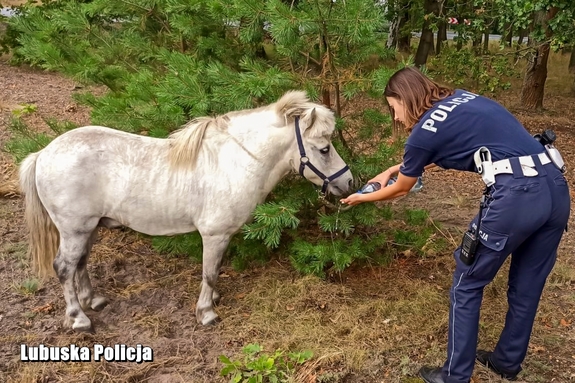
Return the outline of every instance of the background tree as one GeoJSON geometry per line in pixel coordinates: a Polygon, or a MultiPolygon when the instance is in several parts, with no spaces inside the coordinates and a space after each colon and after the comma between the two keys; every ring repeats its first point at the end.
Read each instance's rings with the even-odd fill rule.
{"type": "Polygon", "coordinates": [[[387,48],[392,49],[397,49],[401,52],[409,52],[410,50],[411,34],[412,30],[410,27],[410,17],[414,3],[412,0],[391,0],[387,5],[386,19],[389,20],[389,30],[387,42],[387,48]]]}
{"type": "MultiPolygon", "coordinates": [[[[401,147],[399,142],[391,147],[387,140],[391,132],[390,118],[377,109],[357,108],[345,116],[343,101],[360,94],[380,98],[387,80],[396,68],[381,66],[381,62],[392,56],[383,44],[383,8],[370,0],[335,2],[328,0],[295,3],[276,0],[211,0],[192,2],[185,0],[149,0],[136,3],[105,0],[81,1],[64,0],[22,7],[20,16],[9,20],[10,37],[4,44],[11,46],[15,61],[25,61],[46,69],[59,71],[82,82],[106,85],[108,92],[101,96],[88,93],[78,96],[78,101],[92,106],[92,123],[156,137],[165,137],[190,118],[258,106],[275,101],[287,89],[305,89],[313,99],[321,99],[338,114],[335,144],[350,165],[359,182],[363,182],[398,160],[394,156],[401,147]],[[362,125],[354,126],[353,135],[345,133],[351,120],[362,125]],[[345,138],[352,141],[346,149],[345,138]]],[[[276,188],[266,203],[256,209],[254,222],[246,227],[233,241],[230,247],[236,265],[246,265],[250,260],[267,257],[270,248],[282,247],[298,271],[321,275],[342,270],[356,260],[370,258],[376,262],[386,258],[388,245],[383,234],[371,229],[361,230],[366,236],[348,236],[356,229],[373,227],[390,215],[387,211],[368,205],[342,212],[320,198],[312,185],[298,176],[288,178],[276,188]]],[[[197,254],[200,243],[199,236],[193,234],[171,238],[153,238],[153,244],[160,251],[197,254]]]]}
{"type": "Polygon", "coordinates": [[[523,40],[524,36],[528,35],[528,45],[532,48],[526,51],[527,64],[521,94],[521,103],[528,108],[543,108],[545,83],[547,78],[547,65],[550,49],[556,50],[563,49],[572,37],[574,29],[573,20],[575,9],[575,3],[567,0],[515,0],[511,1],[501,0],[495,0],[500,11],[499,22],[509,25],[512,25],[519,35],[519,45],[523,40]]]}
{"type": "Polygon", "coordinates": [[[423,66],[427,61],[428,56],[430,52],[434,52],[434,34],[431,26],[435,15],[435,19],[439,16],[443,2],[442,0],[424,0],[424,10],[425,14],[423,18],[422,30],[419,44],[415,56],[415,65],[419,67],[423,66]]]}
{"type": "Polygon", "coordinates": [[[555,17],[559,10],[557,7],[550,7],[546,10],[542,9],[535,11],[533,23],[533,27],[542,30],[545,40],[541,42],[541,38],[531,40],[531,45],[539,43],[534,49],[529,58],[524,80],[521,96],[521,101],[524,106],[529,108],[533,107],[539,109],[543,107],[544,90],[547,77],[547,66],[551,44],[551,39],[553,32],[548,23],[555,17]]]}

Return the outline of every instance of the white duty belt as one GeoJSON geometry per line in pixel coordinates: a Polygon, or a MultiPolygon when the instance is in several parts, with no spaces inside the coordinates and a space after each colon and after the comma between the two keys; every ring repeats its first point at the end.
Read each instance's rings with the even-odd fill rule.
{"type": "MultiPolygon", "coordinates": [[[[521,165],[523,171],[523,175],[527,177],[533,177],[539,174],[535,168],[535,164],[531,155],[527,156],[518,157],[519,162],[521,165]]],[[[493,163],[494,175],[503,174],[513,174],[510,161],[509,159],[504,159],[493,163]]],[[[551,162],[551,160],[546,152],[537,154],[542,165],[545,165],[551,162]]]]}
{"type": "MultiPolygon", "coordinates": [[[[478,171],[481,175],[483,180],[488,187],[495,183],[495,176],[501,174],[513,174],[513,171],[510,159],[506,159],[494,162],[491,161],[491,154],[486,147],[482,147],[475,152],[474,157],[475,164],[478,171]]],[[[518,161],[521,166],[521,170],[524,176],[529,177],[533,177],[539,175],[532,155],[527,156],[517,157],[518,161]]],[[[544,152],[537,155],[542,165],[546,165],[552,161],[547,154],[544,152]]]]}

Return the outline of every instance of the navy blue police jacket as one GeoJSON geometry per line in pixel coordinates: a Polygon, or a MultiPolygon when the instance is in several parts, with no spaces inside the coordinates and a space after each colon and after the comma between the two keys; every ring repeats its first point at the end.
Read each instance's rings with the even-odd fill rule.
{"type": "Polygon", "coordinates": [[[522,125],[510,112],[497,102],[485,97],[464,90],[456,89],[453,95],[436,102],[420,119],[414,126],[406,142],[403,163],[399,171],[404,175],[410,177],[420,177],[426,165],[434,163],[442,168],[476,172],[474,154],[480,147],[485,146],[490,150],[493,162],[503,159],[541,153],[545,149],[522,125]]]}

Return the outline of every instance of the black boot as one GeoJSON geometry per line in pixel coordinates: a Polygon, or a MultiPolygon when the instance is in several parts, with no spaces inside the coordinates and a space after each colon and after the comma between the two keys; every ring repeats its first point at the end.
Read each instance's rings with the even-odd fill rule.
{"type": "Polygon", "coordinates": [[[512,381],[516,381],[518,373],[512,373],[502,370],[497,367],[492,363],[491,358],[492,352],[487,351],[483,350],[478,350],[476,354],[476,359],[479,363],[488,368],[503,378],[512,381]]]}
{"type": "Polygon", "coordinates": [[[442,376],[442,368],[437,368],[427,367],[423,366],[419,371],[419,376],[427,383],[445,383],[442,376]]]}

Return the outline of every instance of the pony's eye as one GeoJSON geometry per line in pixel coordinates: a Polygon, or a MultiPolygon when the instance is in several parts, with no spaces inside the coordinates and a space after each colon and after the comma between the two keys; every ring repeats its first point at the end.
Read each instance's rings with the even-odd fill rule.
{"type": "Polygon", "coordinates": [[[323,154],[327,154],[329,151],[330,147],[328,145],[327,147],[320,149],[320,152],[323,154]]]}

